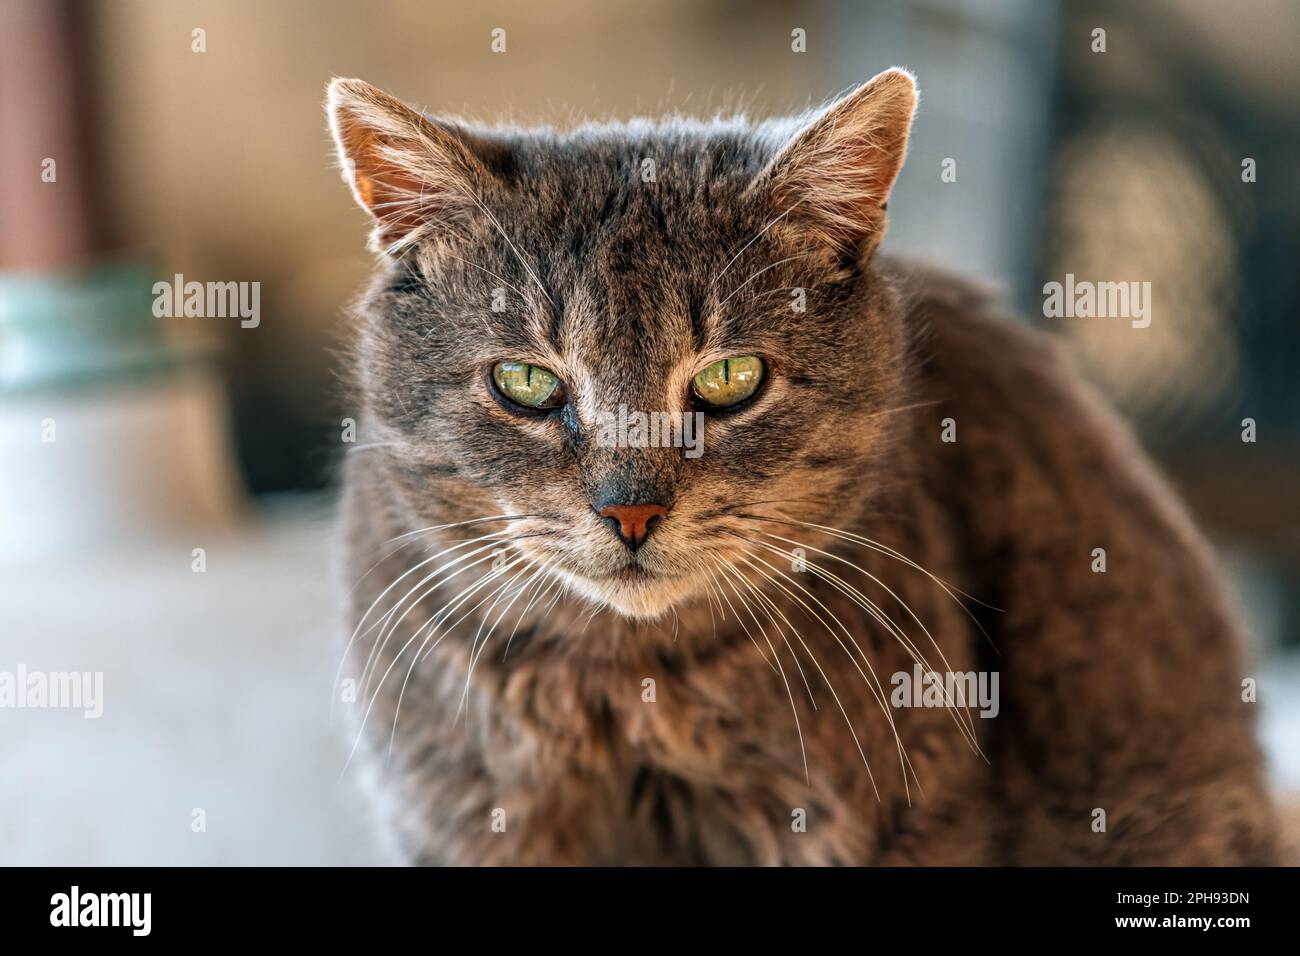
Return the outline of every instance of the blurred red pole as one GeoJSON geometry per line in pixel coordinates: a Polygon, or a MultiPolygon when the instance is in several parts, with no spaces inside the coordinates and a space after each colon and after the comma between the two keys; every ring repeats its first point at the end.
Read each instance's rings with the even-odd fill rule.
{"type": "Polygon", "coordinates": [[[60,270],[85,264],[98,247],[99,225],[95,207],[95,189],[98,179],[93,163],[92,95],[87,81],[89,70],[82,42],[87,6],[78,0],[6,0],[0,4],[0,270],[60,270]]]}

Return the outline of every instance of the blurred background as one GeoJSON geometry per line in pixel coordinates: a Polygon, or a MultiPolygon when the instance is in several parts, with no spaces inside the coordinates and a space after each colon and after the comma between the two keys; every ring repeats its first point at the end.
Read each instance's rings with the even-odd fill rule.
{"type": "Polygon", "coordinates": [[[756,117],[805,108],[896,63],[916,71],[923,94],[910,157],[893,198],[888,246],[996,283],[1022,316],[1061,337],[1162,462],[1216,544],[1249,616],[1264,738],[1278,786],[1300,790],[1300,102],[1300,8],[1292,0],[1100,2],[916,0],[689,0],[480,3],[211,0],[0,0],[0,667],[104,672],[104,714],[0,709],[0,863],[365,863],[386,860],[345,759],[343,732],[327,725],[342,582],[329,565],[331,489],[346,416],[336,385],[345,306],[368,274],[367,223],[338,178],[320,105],[331,76],[359,76],[432,113],[567,125],[581,118],[743,109],[756,117]],[[1042,284],[1065,277],[1153,282],[1152,325],[1042,318],[1042,284]],[[153,286],[183,280],[259,283],[260,320],[155,316],[153,286]]]}

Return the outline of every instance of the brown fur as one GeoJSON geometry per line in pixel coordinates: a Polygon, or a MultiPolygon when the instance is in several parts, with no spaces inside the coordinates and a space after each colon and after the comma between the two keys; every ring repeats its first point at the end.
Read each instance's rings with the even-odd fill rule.
{"type": "Polygon", "coordinates": [[[358,312],[355,378],[367,443],[347,458],[343,513],[355,628],[342,676],[364,681],[354,712],[364,759],[374,760],[399,845],[411,861],[516,864],[708,864],[1265,863],[1275,860],[1274,825],[1241,681],[1238,632],[1203,543],[1135,444],[1045,338],[1013,323],[971,285],[875,255],[915,100],[910,77],[892,70],[822,112],[787,122],[639,123],[571,132],[480,130],[423,118],[358,81],[335,81],[330,110],[349,182],[375,218],[382,267],[358,312]],[[769,379],[747,408],[709,419],[701,459],[674,448],[608,449],[591,441],[591,414],[602,408],[685,410],[690,376],[712,360],[761,354],[769,379]],[[890,675],[911,672],[915,654],[936,670],[999,672],[1001,713],[989,721],[957,708],[892,707],[890,675]],[[491,396],[483,371],[503,359],[544,365],[567,383],[571,404],[544,417],[520,417],[491,396]],[[598,513],[609,500],[660,503],[670,510],[633,558],[598,513]],[[468,553],[455,578],[420,581],[433,569],[468,553]],[[791,309],[791,288],[806,289],[807,311],[791,309]],[[505,288],[510,308],[492,312],[493,290],[505,288]],[[1091,570],[1096,547],[1107,550],[1106,573],[1091,570]],[[957,441],[940,441],[946,418],[956,421],[957,441]],[[657,164],[653,183],[638,175],[647,156],[657,164]],[[500,537],[432,557],[489,532],[500,537]],[[452,615],[438,614],[479,583],[452,615]]]}

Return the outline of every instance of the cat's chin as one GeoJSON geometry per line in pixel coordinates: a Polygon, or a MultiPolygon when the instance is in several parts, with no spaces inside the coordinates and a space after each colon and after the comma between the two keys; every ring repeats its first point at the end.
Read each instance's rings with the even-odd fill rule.
{"type": "Polygon", "coordinates": [[[692,580],[685,578],[668,578],[647,572],[638,574],[622,574],[599,579],[568,576],[570,587],[588,600],[608,608],[631,620],[653,621],[661,618],[677,606],[692,597],[699,590],[692,580]]]}

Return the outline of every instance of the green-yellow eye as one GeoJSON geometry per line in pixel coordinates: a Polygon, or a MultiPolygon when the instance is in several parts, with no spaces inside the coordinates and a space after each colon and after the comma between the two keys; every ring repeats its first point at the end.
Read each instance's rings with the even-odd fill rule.
{"type": "Polygon", "coordinates": [[[764,374],[764,365],[761,359],[755,356],[743,356],[721,360],[708,366],[697,374],[692,381],[694,391],[697,397],[706,404],[715,407],[724,407],[737,404],[752,396],[761,384],[764,374]]]}
{"type": "Polygon", "coordinates": [[[526,408],[539,409],[557,408],[565,401],[565,390],[558,377],[548,370],[539,366],[516,362],[500,362],[495,365],[492,372],[493,379],[500,393],[509,400],[526,408]]]}

